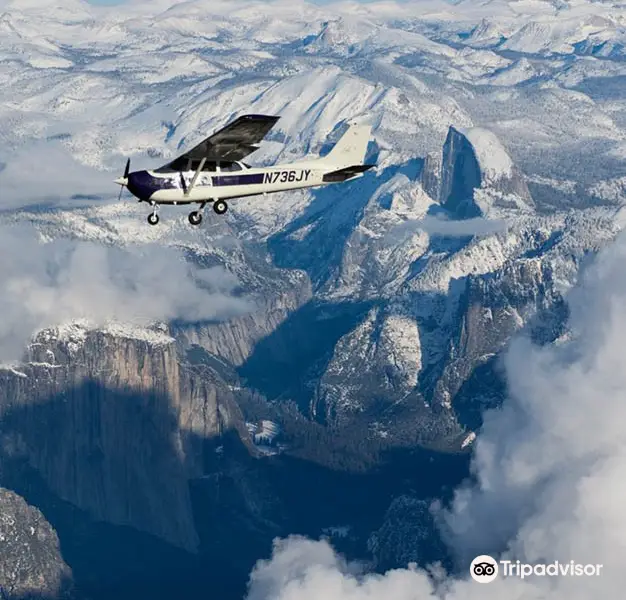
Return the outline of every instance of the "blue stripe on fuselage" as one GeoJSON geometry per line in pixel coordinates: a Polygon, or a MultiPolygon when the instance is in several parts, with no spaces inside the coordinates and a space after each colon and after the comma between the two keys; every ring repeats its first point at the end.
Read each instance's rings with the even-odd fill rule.
{"type": "Polygon", "coordinates": [[[233,175],[221,176],[216,176],[212,177],[212,182],[214,186],[234,186],[241,185],[262,184],[264,180],[263,172],[258,174],[233,175]]]}

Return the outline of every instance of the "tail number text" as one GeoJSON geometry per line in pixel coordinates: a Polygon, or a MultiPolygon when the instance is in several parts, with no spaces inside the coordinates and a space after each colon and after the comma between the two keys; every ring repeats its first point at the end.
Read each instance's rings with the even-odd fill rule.
{"type": "Polygon", "coordinates": [[[298,171],[294,170],[289,170],[287,171],[276,171],[265,174],[264,183],[274,184],[275,183],[287,183],[308,181],[311,171],[312,170],[302,170],[298,171]]]}

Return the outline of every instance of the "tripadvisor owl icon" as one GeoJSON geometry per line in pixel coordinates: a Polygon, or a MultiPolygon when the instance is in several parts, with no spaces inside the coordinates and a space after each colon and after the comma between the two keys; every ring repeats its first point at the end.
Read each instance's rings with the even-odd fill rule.
{"type": "Polygon", "coordinates": [[[470,566],[470,573],[472,578],[476,581],[482,583],[489,583],[496,579],[498,572],[498,564],[496,560],[487,555],[481,555],[474,558],[470,566]]]}

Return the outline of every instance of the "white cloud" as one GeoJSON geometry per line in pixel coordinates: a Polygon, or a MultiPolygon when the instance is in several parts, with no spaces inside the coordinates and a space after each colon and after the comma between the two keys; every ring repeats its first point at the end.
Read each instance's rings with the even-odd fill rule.
{"type": "Polygon", "coordinates": [[[15,227],[0,228],[0,287],[0,360],[15,360],[21,356],[25,343],[39,329],[64,323],[74,319],[85,319],[96,325],[103,325],[109,321],[147,325],[157,320],[184,319],[191,320],[220,319],[246,312],[253,308],[251,301],[236,294],[238,283],[234,276],[221,267],[198,269],[186,262],[180,251],[153,245],[134,246],[124,249],[62,239],[42,244],[33,227],[15,227]]]}
{"type": "Polygon", "coordinates": [[[423,570],[400,569],[381,575],[355,575],[326,542],[291,538],[276,545],[271,560],[259,562],[251,576],[248,600],[305,600],[317,598],[332,600],[370,600],[392,597],[396,600],[461,599],[579,600],[622,597],[626,586],[626,572],[622,564],[626,549],[626,354],[626,237],[622,236],[602,253],[584,275],[581,286],[570,296],[572,340],[569,344],[539,348],[524,339],[515,340],[506,358],[510,394],[501,409],[486,412],[483,430],[476,443],[473,467],[476,481],[459,489],[452,506],[439,514],[446,540],[458,560],[461,575],[433,579],[423,570]],[[532,579],[500,578],[489,584],[477,584],[466,575],[469,561],[479,553],[532,563],[552,561],[603,564],[600,577],[537,577],[532,579]]]}
{"type": "Polygon", "coordinates": [[[451,220],[443,218],[431,216],[427,216],[420,219],[410,219],[395,227],[387,236],[395,238],[403,234],[420,230],[432,235],[442,235],[454,237],[467,236],[475,236],[488,235],[504,231],[508,228],[508,224],[504,221],[500,220],[494,220],[483,218],[474,218],[462,220],[451,220]]]}
{"type": "Polygon", "coordinates": [[[0,172],[0,210],[8,210],[24,206],[42,204],[69,205],[76,204],[72,196],[97,196],[115,200],[120,189],[112,181],[121,175],[125,166],[124,161],[120,159],[119,172],[100,171],[76,161],[70,152],[58,141],[39,141],[27,144],[23,150],[11,152],[0,152],[0,160],[5,166],[0,172]]]}

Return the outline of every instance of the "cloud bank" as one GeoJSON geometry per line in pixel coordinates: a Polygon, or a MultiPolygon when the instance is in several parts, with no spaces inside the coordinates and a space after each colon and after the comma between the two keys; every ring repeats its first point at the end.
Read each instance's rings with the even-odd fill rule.
{"type": "Polygon", "coordinates": [[[626,237],[621,236],[598,256],[570,298],[572,339],[569,343],[541,348],[521,338],[514,341],[505,359],[510,393],[501,409],[486,412],[483,430],[476,443],[473,464],[475,481],[458,489],[451,507],[437,511],[444,538],[457,559],[460,575],[430,574],[420,569],[398,569],[382,575],[362,574],[336,554],[326,541],[313,541],[295,537],[277,542],[270,561],[259,561],[251,575],[248,600],[305,600],[323,598],[330,600],[424,600],[434,598],[446,600],[581,600],[622,597],[626,586],[626,570],[622,565],[626,552],[626,355],[626,237]],[[486,585],[469,579],[468,564],[479,553],[533,564],[552,561],[603,564],[600,577],[566,577],[500,578],[486,585]]]}
{"type": "Polygon", "coordinates": [[[81,199],[90,197],[115,199],[120,189],[113,183],[113,179],[123,173],[124,161],[120,159],[119,172],[102,171],[76,161],[69,150],[64,147],[60,141],[41,141],[27,143],[24,148],[18,151],[0,151],[0,162],[3,166],[0,170],[0,211],[6,211],[21,207],[44,204],[44,205],[73,206],[78,202],[85,203],[81,199]],[[33,169],[36,169],[37,176],[33,178],[33,169]]]}
{"type": "Polygon", "coordinates": [[[222,319],[244,313],[253,309],[252,301],[238,294],[238,279],[221,267],[199,269],[186,262],[180,251],[155,245],[132,246],[125,249],[61,239],[42,244],[35,229],[28,226],[0,227],[0,287],[0,362],[20,359],[26,344],[34,333],[42,328],[62,324],[75,319],[85,319],[97,326],[112,321],[144,326],[156,321],[222,319]]]}

